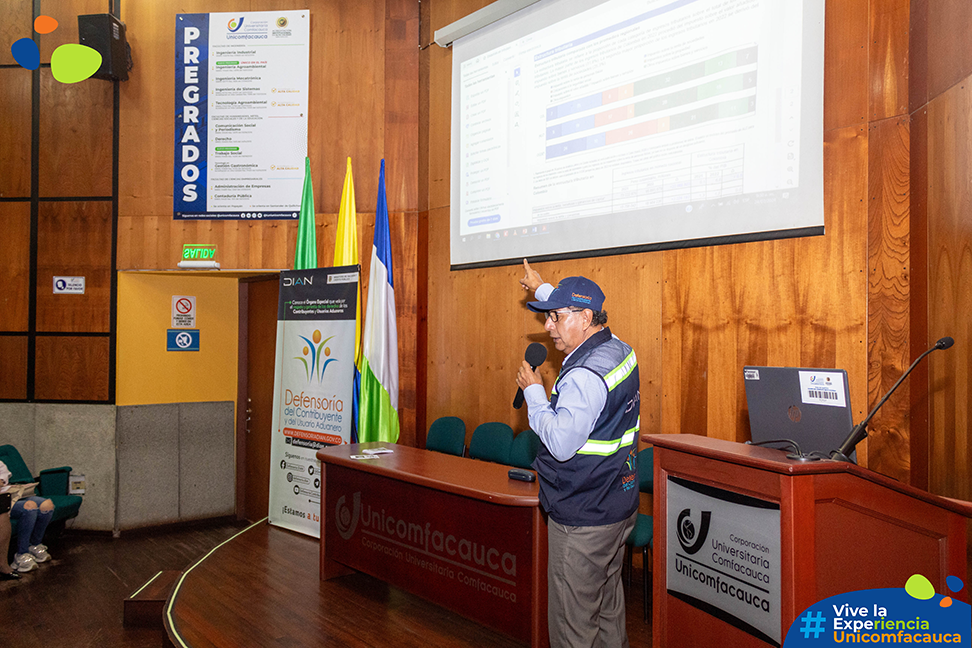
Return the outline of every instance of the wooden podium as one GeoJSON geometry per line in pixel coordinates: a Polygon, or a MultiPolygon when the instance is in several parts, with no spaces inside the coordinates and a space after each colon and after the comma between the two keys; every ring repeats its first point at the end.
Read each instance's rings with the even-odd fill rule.
{"type": "MultiPolygon", "coordinates": [[[[786,452],[692,435],[645,435],[641,440],[654,446],[654,646],[765,646],[774,645],[738,619],[669,587],[669,558],[683,568],[671,578],[676,584],[691,578],[689,585],[701,587],[710,571],[709,583],[730,583],[742,589],[740,576],[762,573],[763,545],[746,540],[746,533],[733,533],[734,540],[721,543],[713,539],[703,547],[688,545],[677,524],[688,524],[687,535],[701,541],[706,534],[698,529],[700,512],[684,506],[673,496],[685,492],[736,494],[741,501],[765,505],[772,516],[778,508],[779,560],[768,572],[778,576],[778,602],[768,607],[779,616],[780,644],[793,621],[807,607],[827,597],[855,590],[903,587],[911,574],[922,574],[932,582],[937,592],[968,602],[969,585],[956,594],[946,588],[946,576],[956,575],[968,585],[967,546],[967,519],[972,517],[972,504],[931,494],[853,464],[830,461],[797,462],[786,458],[786,452]],[[710,559],[718,560],[718,569],[707,569],[702,563],[710,559]]],[[[764,598],[774,598],[761,589],[752,590],[764,598]]]]}

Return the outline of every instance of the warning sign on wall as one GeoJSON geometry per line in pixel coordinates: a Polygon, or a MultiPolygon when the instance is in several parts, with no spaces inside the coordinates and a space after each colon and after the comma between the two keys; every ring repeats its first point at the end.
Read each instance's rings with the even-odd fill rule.
{"type": "Polygon", "coordinates": [[[182,328],[189,329],[196,328],[196,296],[172,296],[172,328],[182,328]]]}

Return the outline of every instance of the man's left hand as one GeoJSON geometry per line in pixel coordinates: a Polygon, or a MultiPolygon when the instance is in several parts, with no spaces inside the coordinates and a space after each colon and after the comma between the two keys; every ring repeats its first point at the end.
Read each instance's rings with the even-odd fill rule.
{"type": "Polygon", "coordinates": [[[542,380],[538,371],[533,369],[525,359],[518,370],[516,380],[517,384],[520,388],[525,390],[529,385],[536,384],[542,384],[542,380]]]}

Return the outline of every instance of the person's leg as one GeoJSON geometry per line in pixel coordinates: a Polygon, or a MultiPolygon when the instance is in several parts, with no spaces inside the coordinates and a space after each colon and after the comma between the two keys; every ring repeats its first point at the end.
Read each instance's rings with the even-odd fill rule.
{"type": "Polygon", "coordinates": [[[628,646],[623,591],[617,591],[621,586],[619,570],[624,553],[618,549],[623,546],[635,518],[630,518],[614,524],[592,527],[570,527],[548,520],[548,625],[551,646],[589,647],[599,645],[615,648],[628,646]]]}
{"type": "Polygon", "coordinates": [[[17,547],[16,554],[28,554],[31,534],[36,523],[38,515],[38,504],[31,498],[23,498],[14,503],[11,512],[12,519],[18,520],[17,547]]]}
{"type": "Polygon", "coordinates": [[[31,547],[41,545],[45,532],[53,517],[54,507],[52,500],[40,498],[33,498],[38,505],[38,513],[36,522],[30,536],[29,543],[31,547]]]}
{"type": "Polygon", "coordinates": [[[637,510],[630,518],[619,525],[605,528],[605,550],[609,551],[613,544],[614,555],[607,564],[607,580],[604,587],[600,613],[598,638],[594,645],[599,647],[610,648],[618,646],[628,646],[626,626],[625,595],[621,575],[621,570],[625,552],[625,543],[635,524],[638,515],[637,510]]]}
{"type": "Polygon", "coordinates": [[[590,647],[596,635],[599,600],[591,604],[590,599],[596,595],[601,584],[592,585],[592,579],[578,575],[589,565],[582,555],[578,555],[575,537],[578,527],[568,527],[548,519],[548,629],[551,648],[590,647]]]}
{"type": "Polygon", "coordinates": [[[7,574],[11,574],[14,570],[7,564],[7,553],[12,533],[11,528],[9,510],[7,512],[0,514],[0,552],[0,573],[7,574]]]}
{"type": "Polygon", "coordinates": [[[38,512],[37,502],[32,502],[28,497],[17,501],[10,510],[10,518],[18,520],[17,547],[12,566],[16,571],[23,573],[37,568],[37,563],[29,552],[29,540],[38,512]]]}

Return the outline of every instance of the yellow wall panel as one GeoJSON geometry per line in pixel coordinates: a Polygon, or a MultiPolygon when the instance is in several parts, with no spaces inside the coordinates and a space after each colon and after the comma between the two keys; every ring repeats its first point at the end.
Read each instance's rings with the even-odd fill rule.
{"type": "Polygon", "coordinates": [[[238,284],[235,278],[196,276],[186,273],[154,273],[120,272],[118,276],[118,325],[117,330],[116,405],[126,405],[237,400],[238,327],[238,284]],[[197,324],[200,334],[200,352],[166,352],[166,332],[171,326],[172,295],[196,296],[197,324]]]}

